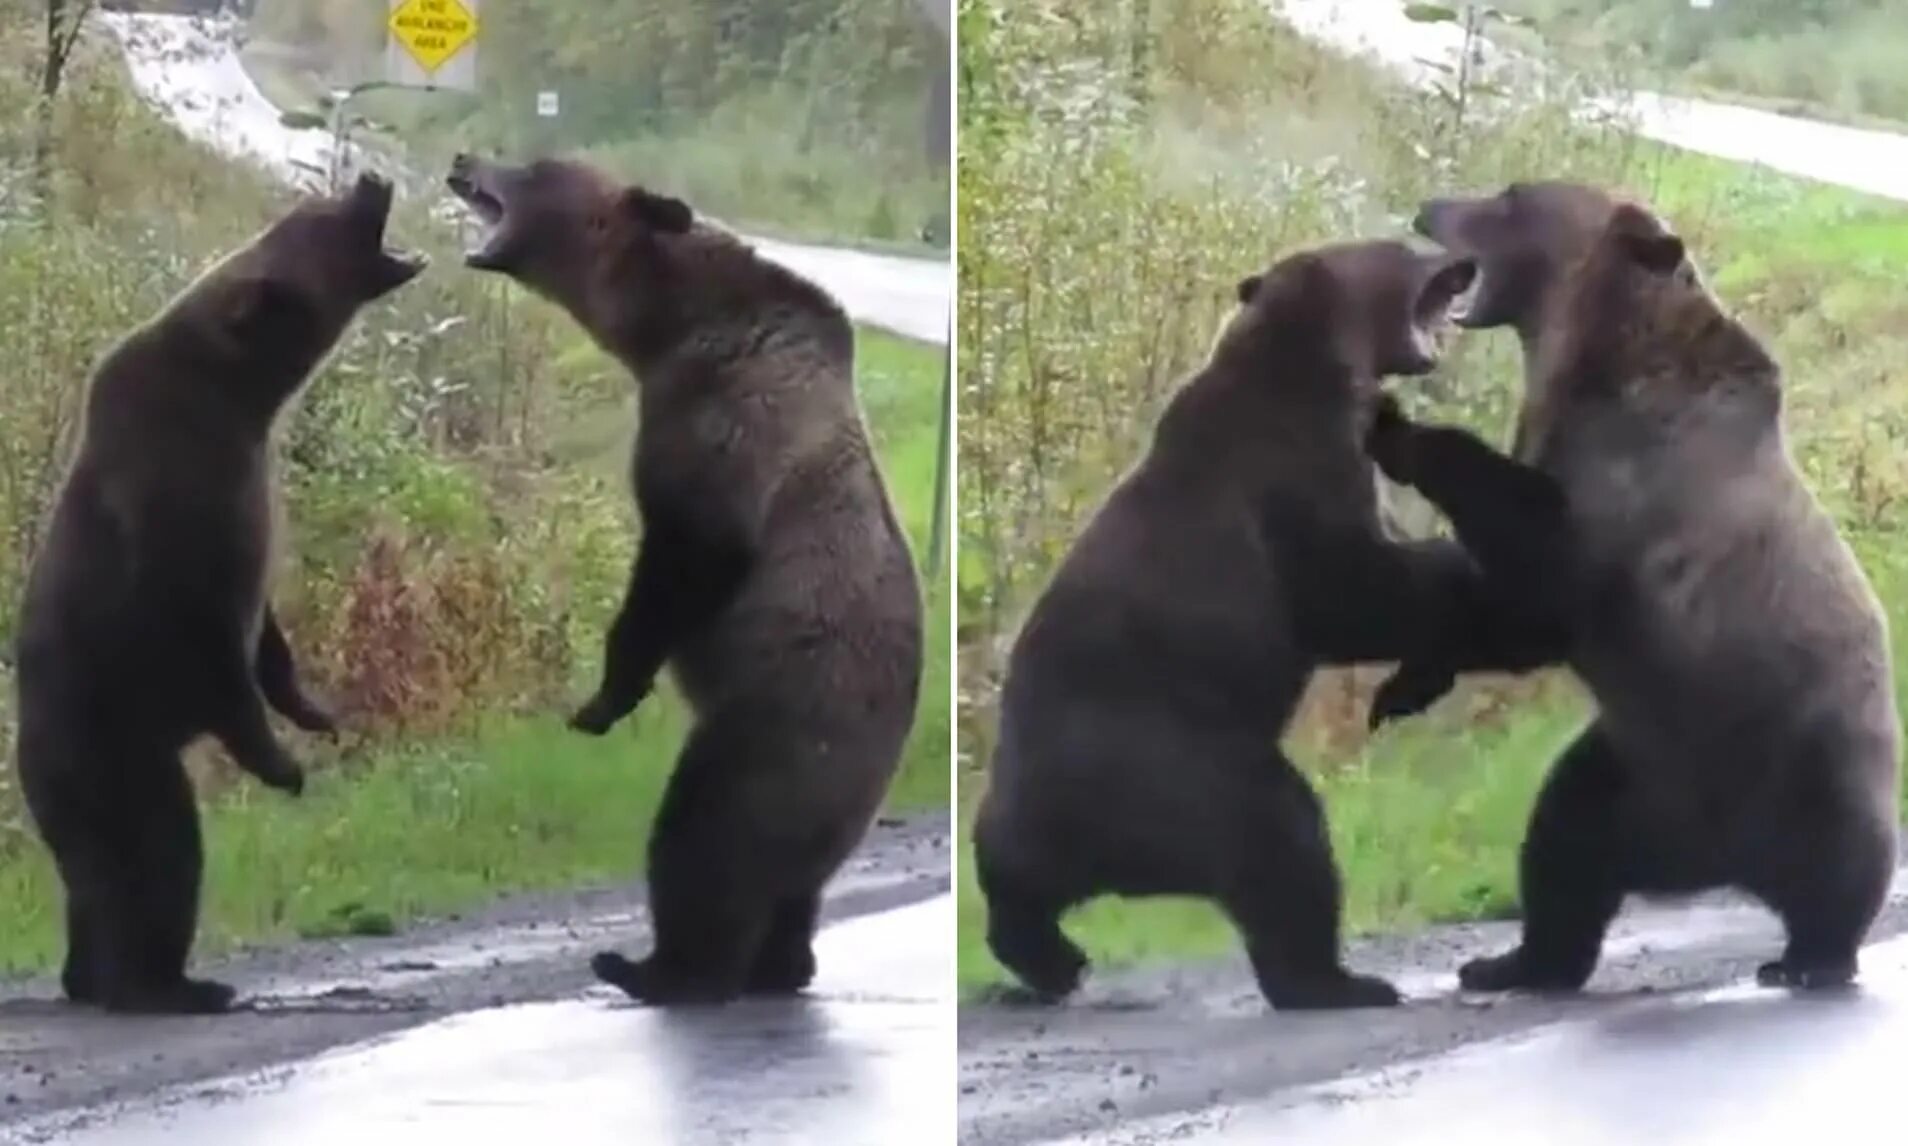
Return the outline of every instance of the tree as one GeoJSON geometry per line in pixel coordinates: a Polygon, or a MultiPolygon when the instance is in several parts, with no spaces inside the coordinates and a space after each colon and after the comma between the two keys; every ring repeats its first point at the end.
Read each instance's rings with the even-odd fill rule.
{"type": "Polygon", "coordinates": [[[39,96],[36,106],[36,125],[33,154],[35,191],[41,202],[45,202],[50,191],[54,137],[54,106],[60,92],[70,58],[86,20],[96,4],[96,0],[45,0],[43,50],[39,96]]]}

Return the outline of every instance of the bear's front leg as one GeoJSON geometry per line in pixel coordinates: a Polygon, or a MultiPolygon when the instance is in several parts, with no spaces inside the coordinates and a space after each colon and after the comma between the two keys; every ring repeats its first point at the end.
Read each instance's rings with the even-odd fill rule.
{"type": "Polygon", "coordinates": [[[241,768],[255,776],[268,786],[294,796],[301,795],[304,784],[304,772],[300,765],[280,743],[270,727],[263,699],[250,674],[243,671],[247,659],[233,656],[238,672],[224,673],[226,684],[218,693],[210,730],[241,768]]]}
{"type": "Polygon", "coordinates": [[[1538,593],[1554,601],[1575,578],[1569,536],[1568,500],[1561,486],[1548,474],[1495,451],[1470,432],[1455,427],[1418,425],[1405,417],[1390,394],[1382,396],[1367,437],[1367,451],[1382,472],[1394,482],[1415,488],[1449,519],[1460,543],[1503,592],[1538,593]]]}
{"type": "Polygon", "coordinates": [[[298,681],[292,651],[271,607],[264,611],[256,655],[255,676],[261,692],[268,704],[303,731],[324,734],[336,733],[336,721],[324,708],[305,693],[298,681]]]}
{"type": "Polygon", "coordinates": [[[600,736],[636,708],[652,689],[656,675],[681,643],[713,621],[737,594],[749,568],[749,557],[739,546],[722,544],[700,534],[676,515],[651,511],[645,513],[645,530],[626,595],[607,636],[603,677],[594,695],[570,717],[570,728],[600,736]]]}

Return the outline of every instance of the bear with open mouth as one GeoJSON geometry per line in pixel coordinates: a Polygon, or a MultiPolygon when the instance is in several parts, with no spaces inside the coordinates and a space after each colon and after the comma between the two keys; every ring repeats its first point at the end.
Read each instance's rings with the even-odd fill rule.
{"type": "Polygon", "coordinates": [[[390,183],[368,174],[342,195],[310,198],[206,272],[105,356],[88,387],[78,454],[57,496],[47,534],[29,572],[17,638],[18,768],[30,815],[53,855],[66,895],[67,950],[61,980],[67,998],[120,1012],[215,1012],[230,1006],[233,988],[184,975],[196,928],[203,856],[195,798],[179,752],[202,735],[216,738],[241,768],[276,789],[298,795],[304,774],[267,723],[268,707],[308,732],[331,731],[333,719],[302,690],[268,595],[277,519],[272,433],[280,414],[363,309],[416,277],[425,261],[384,246],[393,193],[390,183]]]}
{"type": "Polygon", "coordinates": [[[816,972],[812,944],[823,887],[868,829],[895,773],[914,717],[922,660],[922,600],[911,557],[870,444],[854,387],[854,330],[838,304],[819,287],[761,256],[735,236],[698,219],[686,203],[573,162],[545,159],[517,167],[463,155],[455,161],[447,183],[488,228],[467,264],[514,280],[560,306],[635,376],[640,421],[631,477],[643,530],[628,590],[607,637],[601,685],[570,721],[577,730],[600,736],[640,705],[667,664],[696,716],[654,823],[647,866],[655,946],[643,961],[604,951],[592,961],[597,975],[639,1001],[662,1004],[802,991],[816,972]]]}

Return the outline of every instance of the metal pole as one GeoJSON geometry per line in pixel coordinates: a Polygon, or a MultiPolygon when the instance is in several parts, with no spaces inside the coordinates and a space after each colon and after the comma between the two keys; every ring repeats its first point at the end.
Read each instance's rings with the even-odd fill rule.
{"type": "Polygon", "coordinates": [[[338,191],[341,177],[341,166],[346,150],[345,144],[347,121],[345,115],[346,108],[353,99],[368,91],[406,86],[387,81],[373,80],[359,83],[336,94],[332,109],[331,126],[332,148],[327,171],[327,192],[334,194],[338,191]]]}
{"type": "Polygon", "coordinates": [[[931,579],[940,576],[945,535],[949,527],[948,515],[949,485],[951,463],[952,412],[954,407],[951,362],[952,330],[950,316],[947,345],[944,349],[944,386],[932,511],[932,523],[928,551],[928,572],[931,579]]]}
{"type": "MultiPolygon", "coordinates": [[[[938,577],[942,568],[947,534],[950,527],[948,507],[950,492],[954,397],[952,370],[952,315],[950,311],[944,355],[944,376],[938,450],[927,564],[930,578],[938,577]]],[[[951,40],[952,0],[917,0],[925,15],[945,42],[951,40]]],[[[953,259],[950,252],[950,274],[953,268],[953,259]]]]}

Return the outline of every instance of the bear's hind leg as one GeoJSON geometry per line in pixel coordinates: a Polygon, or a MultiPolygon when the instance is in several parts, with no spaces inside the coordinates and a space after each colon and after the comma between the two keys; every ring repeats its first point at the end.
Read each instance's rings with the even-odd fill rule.
{"type": "Polygon", "coordinates": [[[1762,986],[1803,990],[1843,987],[1855,981],[1858,967],[1858,950],[1887,897],[1898,846],[1889,808],[1878,814],[1867,808],[1851,808],[1839,816],[1824,809],[1820,822],[1769,835],[1771,845],[1758,855],[1764,870],[1746,883],[1784,922],[1788,939],[1781,958],[1758,967],[1757,980],[1762,986]]]}
{"type": "Polygon", "coordinates": [[[85,900],[76,896],[69,881],[65,911],[67,950],[61,973],[62,992],[70,1002],[81,1004],[97,1003],[99,999],[98,978],[95,963],[97,956],[96,926],[91,918],[92,908],[85,900]]]}
{"type": "Polygon", "coordinates": [[[1236,862],[1217,898],[1245,936],[1249,958],[1262,993],[1276,1010],[1304,1010],[1394,1006],[1401,1000],[1397,990],[1380,978],[1352,973],[1341,963],[1339,942],[1341,904],[1339,882],[1320,801],[1283,753],[1273,759],[1244,770],[1246,782],[1230,797],[1236,862]]]}
{"type": "Polygon", "coordinates": [[[1625,853],[1622,825],[1625,784],[1620,765],[1603,734],[1593,725],[1571,744],[1553,766],[1538,797],[1520,854],[1520,898],[1524,915],[1521,945],[1500,955],[1472,960],[1459,969],[1460,986],[1471,991],[1579,991],[1594,972],[1606,930],[1619,911],[1625,891],[1639,883],[1632,877],[1641,857],[1625,853]]]}
{"type": "Polygon", "coordinates": [[[141,807],[123,825],[127,837],[113,856],[121,864],[114,895],[100,918],[99,937],[106,950],[102,966],[101,1003],[109,1010],[133,1013],[209,1014],[228,1010],[236,994],[228,984],[188,978],[184,971],[196,931],[203,857],[197,809],[189,780],[175,755],[155,753],[152,760],[127,763],[139,770],[141,807]]]}
{"type": "Polygon", "coordinates": [[[1067,937],[1058,924],[1063,910],[1052,903],[1019,898],[1010,893],[989,897],[986,939],[993,956],[1026,985],[1038,1002],[1056,1002],[1074,993],[1090,961],[1083,951],[1067,937]]]}
{"type": "Polygon", "coordinates": [[[754,822],[741,792],[755,766],[751,759],[762,734],[750,721],[731,718],[701,720],[688,738],[651,831],[648,880],[654,945],[651,954],[639,962],[606,950],[593,958],[591,965],[596,976],[641,1002],[660,1004],[730,1002],[743,993],[755,955],[770,929],[774,887],[784,876],[764,824],[754,822]]]}
{"type": "Polygon", "coordinates": [[[796,994],[806,989],[815,977],[816,963],[812,945],[820,906],[820,894],[816,892],[786,897],[774,906],[766,936],[756,954],[744,990],[752,994],[796,994]]]}
{"type": "Polygon", "coordinates": [[[1027,990],[1009,990],[1007,996],[1034,1003],[1056,1003],[1077,990],[1088,966],[1088,957],[1061,929],[1061,915],[1097,890],[1111,890],[1102,882],[1107,874],[1093,861],[1093,840],[1067,838],[1067,831],[1042,822],[1021,822],[995,791],[987,791],[973,825],[973,869],[986,905],[986,947],[1027,990]],[[1072,887],[1074,894],[1063,894],[1058,887],[1072,887]]]}

